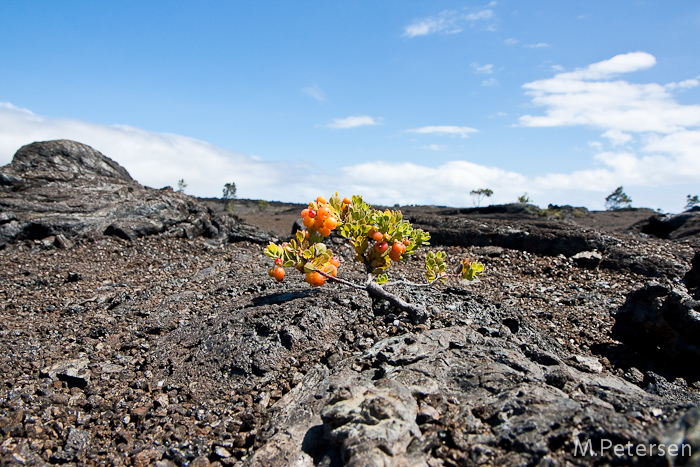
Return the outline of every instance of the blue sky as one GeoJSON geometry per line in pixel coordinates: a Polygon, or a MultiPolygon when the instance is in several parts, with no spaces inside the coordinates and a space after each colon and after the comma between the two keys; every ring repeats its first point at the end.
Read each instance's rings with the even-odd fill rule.
{"type": "Polygon", "coordinates": [[[511,1],[477,2],[437,1],[254,2],[232,1],[4,1],[0,3],[0,165],[8,164],[17,148],[34,141],[64,138],[87,143],[124,166],[140,183],[157,188],[185,179],[189,195],[220,196],[224,183],[236,182],[239,197],[302,202],[337,191],[342,195],[359,194],[375,204],[425,204],[472,206],[471,189],[492,188],[491,204],[512,202],[525,193],[540,207],[552,203],[604,209],[604,198],[620,185],[638,206],[680,213],[688,195],[700,193],[700,2],[594,1],[511,1]]]}

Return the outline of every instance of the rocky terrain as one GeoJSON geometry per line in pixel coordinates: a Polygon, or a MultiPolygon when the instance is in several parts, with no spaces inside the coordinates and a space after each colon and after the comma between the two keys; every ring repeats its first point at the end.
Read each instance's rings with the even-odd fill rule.
{"type": "MultiPolygon", "coordinates": [[[[290,234],[299,208],[274,202],[256,211],[257,203],[238,202],[231,216],[217,200],[198,200],[168,189],[155,190],[140,186],[115,162],[81,143],[57,141],[24,146],[0,172],[0,464],[19,465],[361,466],[382,465],[413,466],[700,465],[700,239],[696,211],[668,217],[645,209],[600,214],[566,207],[537,208],[519,205],[462,210],[433,207],[402,208],[414,224],[432,233],[432,249],[446,251],[455,265],[465,256],[485,262],[486,272],[477,283],[454,282],[421,290],[397,285],[390,290],[426,312],[420,320],[362,292],[335,283],[312,289],[291,269],[281,285],[266,276],[271,262],[262,252],[267,241],[290,234]]],[[[343,260],[342,276],[361,283],[363,273],[352,264],[353,251],[336,238],[329,244],[343,260]]],[[[424,252],[399,266],[394,275],[419,282],[424,252]]]]}

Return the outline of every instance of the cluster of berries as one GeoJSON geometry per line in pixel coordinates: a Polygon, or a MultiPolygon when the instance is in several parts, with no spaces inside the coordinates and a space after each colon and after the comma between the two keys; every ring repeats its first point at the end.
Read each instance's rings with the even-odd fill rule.
{"type": "MultiPolygon", "coordinates": [[[[315,202],[309,203],[309,207],[302,210],[301,215],[304,226],[309,230],[301,231],[302,237],[298,238],[300,246],[307,245],[305,248],[319,241],[320,237],[328,237],[339,224],[339,216],[347,212],[348,208],[352,202],[349,198],[344,198],[339,211],[329,204],[323,196],[319,196],[315,202]]],[[[305,281],[313,286],[322,286],[327,280],[329,276],[336,278],[340,261],[337,257],[332,257],[329,251],[323,260],[314,265],[316,270],[308,271],[308,260],[302,255],[297,256],[295,260],[286,265],[294,264],[297,270],[305,275],[305,281]],[[324,274],[317,272],[321,270],[324,274]]],[[[284,260],[276,256],[274,268],[269,271],[269,275],[279,282],[283,281],[285,275],[284,260]]],[[[281,246],[281,251],[286,251],[292,254],[294,247],[285,242],[281,246]]]]}
{"type": "MultiPolygon", "coordinates": [[[[310,207],[302,210],[301,214],[303,225],[309,229],[309,231],[316,231],[323,237],[328,237],[338,224],[338,219],[332,212],[331,208],[328,206],[324,197],[319,196],[316,201],[317,209],[310,205],[310,207]]],[[[343,205],[349,205],[350,201],[347,197],[343,201],[343,205]]]]}
{"type": "MultiPolygon", "coordinates": [[[[305,281],[313,286],[320,286],[324,285],[328,278],[321,273],[314,271],[305,274],[305,281]]],[[[336,257],[331,257],[329,262],[322,266],[320,270],[329,275],[333,277],[337,277],[337,269],[340,265],[340,260],[336,257]]],[[[302,268],[301,268],[303,273],[303,266],[302,268]]]]}
{"type": "MultiPolygon", "coordinates": [[[[369,238],[375,241],[374,249],[382,256],[389,248],[388,235],[384,234],[378,230],[377,226],[372,227],[368,233],[369,238]]],[[[407,247],[411,243],[407,238],[402,241],[394,241],[388,255],[392,261],[399,261],[405,252],[407,247]]]]}

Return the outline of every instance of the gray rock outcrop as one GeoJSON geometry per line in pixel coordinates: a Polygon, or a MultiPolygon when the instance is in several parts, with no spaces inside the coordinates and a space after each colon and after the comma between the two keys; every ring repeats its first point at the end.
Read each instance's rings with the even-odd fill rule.
{"type": "Polygon", "coordinates": [[[19,149],[10,164],[0,169],[0,241],[55,239],[54,243],[59,247],[68,245],[71,238],[110,235],[128,239],[157,234],[188,238],[201,236],[231,241],[248,240],[261,243],[269,240],[266,235],[231,218],[224,219],[215,215],[192,198],[167,187],[159,190],[145,187],[133,180],[126,170],[114,161],[87,145],[67,140],[31,143],[19,149]]]}

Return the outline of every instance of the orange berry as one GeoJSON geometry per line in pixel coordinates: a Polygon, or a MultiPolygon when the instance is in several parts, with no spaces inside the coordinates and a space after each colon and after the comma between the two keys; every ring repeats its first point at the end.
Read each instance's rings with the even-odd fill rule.
{"type": "Polygon", "coordinates": [[[326,200],[325,197],[322,196],[318,196],[316,200],[319,205],[324,204],[326,204],[326,200]]]}
{"type": "Polygon", "coordinates": [[[327,281],[326,277],[319,273],[315,271],[305,274],[305,281],[313,286],[322,286],[327,281]]]}
{"type": "Polygon", "coordinates": [[[322,271],[329,275],[333,276],[331,277],[336,277],[337,275],[337,267],[332,264],[328,263],[322,268],[322,271]]]}
{"type": "Polygon", "coordinates": [[[281,267],[276,267],[273,272],[273,276],[278,282],[282,282],[284,278],[285,274],[285,269],[281,267]]]}
{"type": "Polygon", "coordinates": [[[309,209],[308,208],[301,210],[301,217],[303,218],[307,217],[309,213],[309,209]]]}
{"type": "Polygon", "coordinates": [[[336,268],[340,266],[340,259],[336,257],[332,257],[329,261],[329,263],[335,266],[336,268]]]}
{"type": "Polygon", "coordinates": [[[406,238],[407,239],[403,239],[402,242],[405,246],[409,246],[410,244],[410,240],[406,238]]]}
{"type": "Polygon", "coordinates": [[[376,242],[381,242],[383,238],[383,234],[380,232],[374,232],[374,235],[373,233],[372,237],[376,242]]]}
{"type": "Polygon", "coordinates": [[[304,217],[303,220],[303,225],[308,228],[314,225],[315,221],[313,218],[309,217],[304,217]]]}
{"type": "Polygon", "coordinates": [[[331,212],[329,208],[325,206],[323,206],[318,209],[317,213],[317,217],[320,219],[324,220],[328,219],[331,215],[331,212]]]}
{"type": "Polygon", "coordinates": [[[332,216],[330,217],[324,221],[324,223],[323,227],[327,229],[332,230],[336,227],[338,223],[336,218],[332,216]]]}
{"type": "Polygon", "coordinates": [[[319,216],[317,216],[316,220],[315,218],[314,226],[316,229],[320,229],[324,227],[324,220],[319,216]]]}
{"type": "Polygon", "coordinates": [[[406,250],[406,246],[402,243],[397,242],[393,244],[391,250],[389,254],[390,259],[394,261],[399,261],[402,255],[406,250]]]}
{"type": "Polygon", "coordinates": [[[351,199],[350,199],[347,197],[346,196],[343,200],[343,204],[351,204],[351,199]]]}
{"type": "Polygon", "coordinates": [[[320,228],[318,231],[323,237],[327,237],[331,234],[331,230],[326,228],[320,228]]]}

